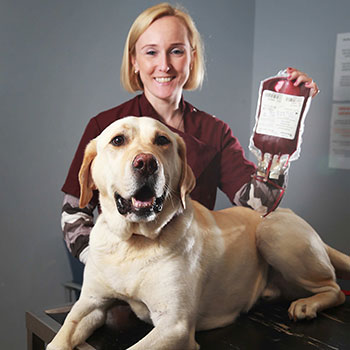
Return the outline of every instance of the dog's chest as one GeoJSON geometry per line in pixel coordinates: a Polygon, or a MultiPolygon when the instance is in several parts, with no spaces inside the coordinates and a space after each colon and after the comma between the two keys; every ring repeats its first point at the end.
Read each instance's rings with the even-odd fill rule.
{"type": "Polygon", "coordinates": [[[116,294],[114,296],[125,300],[129,298],[136,299],[140,297],[141,286],[144,287],[152,282],[149,282],[162,271],[167,270],[167,264],[163,263],[164,256],[158,252],[154,251],[152,255],[148,252],[144,251],[135,251],[131,249],[126,250],[121,248],[112,253],[103,254],[92,252],[91,257],[94,261],[100,276],[105,284],[116,294]]]}

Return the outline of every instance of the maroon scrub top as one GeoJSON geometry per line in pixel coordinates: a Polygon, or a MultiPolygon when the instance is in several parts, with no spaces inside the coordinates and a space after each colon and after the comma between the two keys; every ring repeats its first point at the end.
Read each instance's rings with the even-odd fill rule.
{"type": "MultiPolygon", "coordinates": [[[[191,198],[198,201],[209,209],[214,209],[217,187],[222,190],[232,202],[235,194],[241,187],[251,179],[251,175],[255,172],[255,165],[245,158],[243,149],[227,124],[213,116],[197,109],[182,99],[181,103],[184,113],[184,133],[168,125],[170,129],[180,135],[185,141],[187,148],[187,160],[196,178],[196,186],[191,194],[191,198]]],[[[78,175],[83,158],[85,148],[89,141],[96,137],[108,126],[115,121],[127,116],[147,116],[159,120],[159,116],[143,93],[126,102],[112,109],[102,112],[90,120],[84,132],[72,162],[65,182],[62,188],[63,192],[78,197],[80,196],[80,189],[78,175]]]]}

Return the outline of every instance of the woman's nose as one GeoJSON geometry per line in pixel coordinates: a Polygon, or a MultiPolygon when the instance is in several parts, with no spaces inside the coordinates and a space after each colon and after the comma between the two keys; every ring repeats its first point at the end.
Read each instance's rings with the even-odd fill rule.
{"type": "Polygon", "coordinates": [[[160,56],[159,69],[160,71],[165,72],[167,73],[170,69],[170,61],[168,56],[167,53],[162,53],[160,56]]]}

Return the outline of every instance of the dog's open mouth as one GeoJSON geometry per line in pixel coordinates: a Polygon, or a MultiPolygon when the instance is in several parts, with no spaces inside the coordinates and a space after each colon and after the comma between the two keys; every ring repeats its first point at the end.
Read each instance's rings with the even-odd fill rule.
{"type": "Polygon", "coordinates": [[[120,214],[125,215],[129,213],[134,213],[140,216],[146,216],[152,213],[159,213],[163,208],[163,204],[165,196],[165,192],[161,197],[157,197],[152,189],[148,186],[144,185],[129,199],[124,198],[116,192],[115,197],[117,208],[120,214]]]}
{"type": "Polygon", "coordinates": [[[131,198],[132,206],[137,209],[143,208],[147,208],[152,207],[156,200],[156,198],[153,192],[148,186],[144,186],[131,198]]]}

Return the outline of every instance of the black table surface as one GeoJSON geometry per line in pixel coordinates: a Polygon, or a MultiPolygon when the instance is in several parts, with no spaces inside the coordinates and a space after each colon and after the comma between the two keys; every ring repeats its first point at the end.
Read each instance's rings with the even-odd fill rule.
{"type": "MultiPolygon", "coordinates": [[[[321,312],[316,319],[296,322],[289,320],[287,310],[290,303],[270,303],[260,302],[248,314],[242,314],[232,325],[214,330],[197,332],[196,339],[202,350],[219,350],[238,349],[247,350],[266,349],[270,350],[279,349],[288,349],[309,350],[320,349],[325,350],[350,349],[350,298],[348,297],[344,305],[321,312]]],[[[124,350],[143,338],[153,327],[137,319],[128,306],[124,305],[118,305],[113,308],[112,315],[113,322],[109,321],[92,335],[87,341],[90,345],[99,350],[124,350]]],[[[62,325],[67,313],[48,314],[62,325]]]]}

